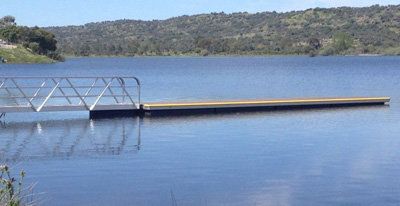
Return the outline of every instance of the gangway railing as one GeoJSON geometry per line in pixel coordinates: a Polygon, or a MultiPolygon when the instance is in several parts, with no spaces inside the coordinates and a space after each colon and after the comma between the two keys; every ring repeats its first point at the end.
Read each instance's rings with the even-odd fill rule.
{"type": "Polygon", "coordinates": [[[122,110],[139,109],[141,102],[140,92],[141,87],[139,79],[135,77],[0,77],[0,114],[12,112],[33,112],[56,111],[88,111],[111,110],[122,110]]]}

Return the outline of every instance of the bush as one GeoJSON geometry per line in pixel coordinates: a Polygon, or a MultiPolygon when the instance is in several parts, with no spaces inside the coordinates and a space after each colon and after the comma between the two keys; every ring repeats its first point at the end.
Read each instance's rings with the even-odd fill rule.
{"type": "Polygon", "coordinates": [[[32,42],[27,44],[27,48],[28,48],[34,53],[38,53],[39,49],[39,44],[40,43],[32,42]]]}
{"type": "Polygon", "coordinates": [[[65,61],[65,59],[59,52],[55,51],[49,51],[47,54],[48,57],[54,60],[59,61],[65,61]]]}
{"type": "Polygon", "coordinates": [[[328,46],[324,48],[323,48],[320,53],[320,54],[324,56],[328,56],[335,55],[336,53],[336,52],[335,48],[331,47],[332,46],[328,46]]]}
{"type": "Polygon", "coordinates": [[[7,165],[1,165],[0,168],[0,205],[9,206],[18,206],[22,204],[22,183],[25,176],[25,172],[21,171],[19,180],[11,176],[9,168],[7,165]]]}
{"type": "Polygon", "coordinates": [[[337,53],[340,53],[345,51],[353,47],[354,40],[353,39],[351,36],[345,33],[338,33],[333,36],[333,46],[337,53]]]}

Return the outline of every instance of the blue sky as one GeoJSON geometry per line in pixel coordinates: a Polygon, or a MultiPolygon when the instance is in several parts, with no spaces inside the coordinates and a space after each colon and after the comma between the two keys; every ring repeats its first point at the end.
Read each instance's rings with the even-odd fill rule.
{"type": "Polygon", "coordinates": [[[358,7],[376,4],[384,5],[393,4],[400,4],[400,0],[278,0],[280,1],[272,0],[1,0],[0,11],[0,15],[12,15],[16,17],[19,25],[35,26],[34,25],[42,26],[79,25],[90,22],[121,19],[140,19],[144,20],[161,19],[187,14],[194,14],[215,12],[219,12],[223,11],[229,13],[243,11],[247,11],[252,13],[262,11],[282,11],[301,10],[309,8],[320,7],[354,6],[358,7]]]}

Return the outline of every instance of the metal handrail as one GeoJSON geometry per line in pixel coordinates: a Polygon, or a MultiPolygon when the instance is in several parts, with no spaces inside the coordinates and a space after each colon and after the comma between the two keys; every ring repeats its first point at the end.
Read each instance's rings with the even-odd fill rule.
{"type": "MultiPolygon", "coordinates": [[[[78,88],[82,88],[80,89],[89,88],[104,88],[104,86],[74,86],[75,87],[67,86],[60,86],[58,87],[67,89],[78,88]]],[[[21,86],[18,88],[27,89],[36,89],[39,87],[35,86],[37,87],[31,86],[21,86]]],[[[54,87],[50,87],[49,87],[44,86],[40,88],[44,89],[51,89],[54,87]]],[[[125,86],[125,88],[137,88],[137,86],[125,86]]],[[[13,89],[19,89],[16,87],[8,87],[6,88],[13,89]]],[[[119,88],[121,87],[115,86],[110,86],[110,88],[119,88]]],[[[1,83],[0,85],[1,87],[1,83]]]]}
{"type": "Polygon", "coordinates": [[[87,79],[104,78],[121,78],[128,79],[130,78],[135,80],[137,84],[137,85],[141,85],[140,81],[137,77],[131,76],[82,76],[78,77],[64,76],[49,76],[45,77],[41,76],[1,76],[0,79],[9,79],[7,78],[21,79],[25,78],[34,79],[53,78],[62,78],[79,79],[87,79]]]}
{"type": "Polygon", "coordinates": [[[34,77],[20,76],[0,76],[0,91],[7,95],[0,96],[0,114],[5,107],[9,112],[12,107],[17,111],[19,106],[20,108],[28,106],[32,108],[32,111],[39,112],[47,107],[56,106],[62,106],[66,109],[70,108],[73,109],[78,107],[84,105],[87,110],[91,111],[96,109],[96,107],[103,98],[109,101],[103,105],[116,106],[120,105],[131,106],[138,108],[141,103],[141,84],[138,78],[131,76],[124,76],[120,77],[116,76],[94,77],[47,76],[45,77],[32,76],[34,77]],[[7,105],[7,100],[13,100],[13,105],[7,105]],[[134,100],[132,91],[137,94],[137,100],[134,100]],[[89,102],[90,98],[95,98],[95,102],[89,102]],[[65,101],[68,103],[60,104],[58,101],[65,101]],[[91,81],[91,86],[87,85],[87,81],[91,81]],[[31,86],[36,83],[39,86],[31,86]],[[130,90],[135,88],[138,90],[130,90]],[[1,101],[3,99],[5,103],[1,101]],[[79,103],[75,101],[77,99],[79,103]]]}
{"type": "MultiPolygon", "coordinates": [[[[88,95],[84,96],[80,95],[67,95],[63,96],[57,95],[53,95],[52,98],[67,98],[65,97],[71,98],[75,98],[84,97],[88,98],[89,97],[98,97],[98,95],[88,95]]],[[[16,96],[4,96],[6,97],[1,97],[0,99],[22,99],[26,97],[16,96]]],[[[117,94],[113,94],[115,95],[103,95],[103,97],[127,97],[127,95],[117,94]]],[[[48,96],[39,95],[35,95],[37,96],[25,96],[28,98],[45,98],[48,96]]]]}

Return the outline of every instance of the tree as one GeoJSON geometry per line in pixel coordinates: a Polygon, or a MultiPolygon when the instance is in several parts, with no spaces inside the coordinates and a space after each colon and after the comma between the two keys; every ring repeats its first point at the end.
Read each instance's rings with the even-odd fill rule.
{"type": "Polygon", "coordinates": [[[1,25],[5,26],[9,26],[16,25],[15,21],[15,17],[8,15],[0,19],[0,27],[1,25]]]}
{"type": "Polygon", "coordinates": [[[13,43],[18,43],[18,42],[20,38],[20,30],[17,26],[13,25],[14,26],[8,26],[0,30],[0,37],[1,37],[7,41],[13,43]]]}
{"type": "Polygon", "coordinates": [[[352,37],[346,33],[340,32],[342,33],[338,33],[333,36],[333,46],[335,50],[339,53],[340,53],[347,50],[353,46],[353,43],[354,41],[352,37]]]}
{"type": "Polygon", "coordinates": [[[50,51],[55,51],[57,48],[56,44],[57,44],[54,34],[39,28],[38,27],[30,28],[25,27],[23,30],[23,41],[30,42],[35,42],[39,44],[39,48],[38,53],[41,54],[47,54],[49,50],[50,51]]]}
{"type": "Polygon", "coordinates": [[[195,46],[198,48],[204,49],[209,51],[210,50],[212,49],[210,48],[213,43],[213,40],[211,38],[197,37],[195,40],[195,46]]]}
{"type": "Polygon", "coordinates": [[[85,43],[81,45],[79,49],[79,55],[82,56],[89,56],[90,54],[90,47],[88,43],[85,43]]]}
{"type": "Polygon", "coordinates": [[[36,42],[32,42],[28,44],[28,48],[31,49],[32,52],[37,53],[38,53],[39,49],[40,48],[38,43],[36,42]]]}
{"type": "Polygon", "coordinates": [[[311,49],[315,50],[319,50],[322,46],[322,45],[319,39],[315,38],[310,38],[308,42],[311,49]]]}

